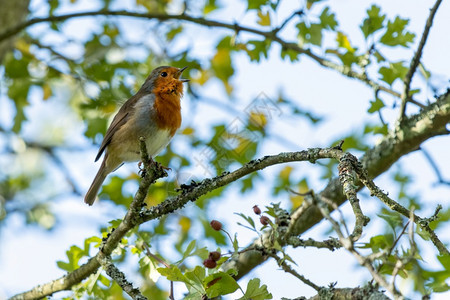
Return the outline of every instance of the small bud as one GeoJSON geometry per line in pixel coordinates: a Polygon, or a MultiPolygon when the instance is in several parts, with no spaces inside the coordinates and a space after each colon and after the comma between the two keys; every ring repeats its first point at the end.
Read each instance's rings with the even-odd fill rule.
{"type": "Polygon", "coordinates": [[[214,261],[218,261],[220,259],[221,255],[221,253],[217,251],[212,251],[214,252],[210,252],[209,255],[209,259],[212,259],[214,261]]]}
{"type": "Polygon", "coordinates": [[[260,223],[265,226],[266,224],[267,226],[270,222],[270,219],[266,216],[261,216],[260,219],[260,223]]]}
{"type": "Polygon", "coordinates": [[[213,260],[209,258],[203,261],[203,265],[207,268],[212,269],[216,267],[217,265],[216,261],[213,260]]]}
{"type": "Polygon", "coordinates": [[[219,231],[222,229],[222,223],[216,220],[212,220],[210,223],[211,226],[214,230],[219,231]]]}
{"type": "Polygon", "coordinates": [[[261,209],[256,205],[254,205],[253,208],[254,213],[258,215],[262,214],[261,213],[261,209]]]}

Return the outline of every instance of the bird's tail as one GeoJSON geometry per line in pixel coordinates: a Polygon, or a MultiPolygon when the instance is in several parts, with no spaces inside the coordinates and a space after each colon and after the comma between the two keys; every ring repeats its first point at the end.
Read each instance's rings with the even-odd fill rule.
{"type": "Polygon", "coordinates": [[[104,159],[92,183],[88,191],[85,196],[84,201],[86,204],[91,205],[95,202],[98,193],[105,179],[108,174],[105,163],[106,159],[104,159]]]}

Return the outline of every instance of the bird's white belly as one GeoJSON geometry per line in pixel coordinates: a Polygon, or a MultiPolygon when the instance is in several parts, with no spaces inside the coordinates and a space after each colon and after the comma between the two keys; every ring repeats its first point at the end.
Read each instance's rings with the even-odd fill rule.
{"type": "Polygon", "coordinates": [[[149,155],[153,157],[160,153],[168,144],[172,138],[172,137],[169,130],[157,130],[154,136],[150,138],[147,139],[146,144],[147,150],[149,155]]]}
{"type": "MultiPolygon", "coordinates": [[[[146,136],[146,146],[149,156],[153,157],[160,153],[168,144],[172,138],[170,134],[169,130],[155,130],[151,136],[146,136]]],[[[123,151],[121,157],[122,161],[137,161],[141,160],[141,156],[138,150],[140,146],[138,144],[138,148],[132,147],[135,149],[130,149],[127,151],[123,151]]]]}

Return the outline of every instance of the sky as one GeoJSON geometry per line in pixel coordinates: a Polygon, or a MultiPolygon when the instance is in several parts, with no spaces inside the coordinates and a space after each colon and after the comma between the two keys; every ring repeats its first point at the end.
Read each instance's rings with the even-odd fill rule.
{"type": "MultiPolygon", "coordinates": [[[[314,62],[305,57],[295,64],[280,59],[275,48],[269,60],[251,64],[245,54],[237,54],[235,64],[236,68],[234,97],[240,100],[236,108],[241,111],[262,93],[269,97],[276,97],[280,91],[289,98],[296,100],[301,107],[326,117],[325,122],[316,128],[307,123],[284,117],[283,113],[274,117],[270,129],[274,132],[290,132],[284,137],[290,142],[282,143],[274,139],[267,143],[260,152],[261,156],[286,151],[294,151],[311,147],[326,147],[339,136],[358,130],[361,123],[368,118],[378,121],[376,115],[367,116],[368,100],[373,98],[373,92],[361,83],[345,78],[333,71],[324,71],[314,62]]],[[[98,203],[93,207],[87,207],[80,198],[72,195],[56,198],[51,205],[58,218],[58,223],[52,231],[46,232],[38,228],[24,226],[22,217],[15,215],[8,219],[0,232],[2,240],[9,242],[0,244],[0,299],[59,277],[64,274],[56,265],[56,260],[65,260],[65,252],[72,244],[81,245],[86,237],[98,235],[98,228],[109,221],[123,216],[123,210],[114,207],[108,203],[98,203]]],[[[300,272],[314,282],[324,285],[337,280],[335,275],[339,273],[338,286],[356,286],[370,277],[346,251],[337,251],[330,256],[327,250],[307,249],[298,249],[288,252],[296,259],[300,272]]],[[[423,56],[426,66],[442,80],[448,82],[450,40],[446,29],[450,28],[450,1],[443,1],[435,19],[423,56]]],[[[58,95],[46,102],[40,101],[40,95],[34,94],[27,114],[30,120],[25,132],[30,135],[35,134],[36,128],[58,127],[53,124],[71,123],[68,130],[72,133],[74,144],[85,146],[91,143],[83,137],[84,125],[75,119],[67,120],[63,105],[58,105],[58,95]],[[48,116],[50,110],[53,118],[46,120],[41,116],[48,116]],[[54,110],[62,112],[60,119],[54,110]]],[[[237,232],[243,246],[252,241],[256,236],[235,224],[237,220],[233,212],[250,214],[252,205],[264,206],[270,202],[271,190],[261,184],[256,191],[243,200],[237,188],[230,189],[217,206],[211,217],[220,218],[234,206],[240,209],[227,214],[225,222],[230,232],[237,232]]],[[[399,165],[413,173],[417,183],[413,188],[432,203],[428,208],[429,216],[437,203],[449,203],[448,188],[432,185],[436,180],[434,173],[421,153],[415,152],[400,160],[399,165]]],[[[267,284],[274,298],[314,295],[314,291],[281,271],[274,283],[273,271],[278,268],[274,261],[269,261],[241,281],[243,287],[253,274],[267,284]]],[[[338,18],[340,29],[351,37],[355,44],[364,45],[358,27],[367,9],[374,1],[342,0],[329,3],[338,18]]],[[[433,1],[398,1],[375,1],[390,18],[398,14],[411,20],[409,30],[420,34],[433,1]]],[[[207,103],[200,103],[193,117],[194,106],[190,98],[183,101],[183,126],[202,123],[200,129],[207,133],[213,124],[221,120],[231,123],[240,116],[231,116],[219,108],[207,103]]],[[[97,150],[94,145],[88,152],[79,154],[64,153],[63,157],[82,191],[87,189],[98,165],[92,164],[97,150]],[[80,164],[80,160],[90,162],[80,164]]],[[[211,30],[191,25],[186,39],[180,42],[180,48],[189,43],[197,53],[209,54],[217,40],[211,39],[211,30]]],[[[450,179],[449,136],[433,138],[423,145],[441,163],[443,175],[450,179]]],[[[212,19],[235,20],[244,24],[254,22],[255,15],[243,13],[245,6],[236,1],[236,6],[218,14],[211,15],[212,19]]],[[[64,27],[73,35],[80,38],[86,35],[94,24],[94,20],[83,19],[83,22],[71,21],[64,27]]],[[[228,101],[220,85],[213,83],[201,88],[202,95],[211,95],[223,102],[228,101]]],[[[307,172],[310,183],[320,190],[320,173],[313,167],[297,173],[298,177],[307,172]]],[[[279,18],[288,15],[303,2],[299,1],[285,1],[279,18]]],[[[12,110],[5,102],[4,95],[0,95],[2,107],[7,108],[0,113],[1,121],[7,123],[12,110]]],[[[327,227],[322,222],[308,233],[307,237],[322,237],[327,227]]],[[[389,190],[392,172],[378,177],[376,183],[389,190]]],[[[30,8],[36,16],[44,11],[41,0],[33,0],[30,8]]],[[[95,9],[90,2],[78,0],[75,8],[80,11],[95,9]]],[[[184,176],[205,177],[201,166],[197,165],[184,176]]],[[[434,249],[428,247],[425,258],[431,267],[437,265],[433,258],[434,249]]],[[[375,199],[362,204],[364,210],[370,212],[376,209],[375,199]]],[[[406,51],[391,51],[400,59],[409,59],[411,54],[406,51]]],[[[119,170],[118,174],[126,175],[135,168],[133,163],[119,170]]],[[[397,116],[396,111],[385,110],[385,120],[394,120],[397,116]]],[[[366,232],[368,236],[383,224],[375,221],[366,232]]],[[[36,34],[47,27],[36,24],[30,31],[36,34]]],[[[263,171],[264,176],[274,176],[279,168],[263,171]]],[[[434,295],[431,299],[447,299],[450,293],[434,295]]],[[[416,75],[413,81],[426,89],[425,83],[416,75]]],[[[350,207],[344,204],[342,211],[344,215],[351,215],[350,207]]],[[[174,139],[173,146],[182,149],[183,143],[174,139]]],[[[130,31],[130,39],[139,34],[139,30],[130,31]]],[[[450,233],[442,233],[442,239],[450,240],[450,233]]],[[[193,154],[201,157],[201,149],[196,149],[193,154]]],[[[237,293],[225,299],[239,298],[237,293]]],[[[120,19],[127,26],[130,19],[120,19]]],[[[408,290],[409,286],[400,284],[400,288],[408,290]]],[[[67,50],[77,55],[76,48],[67,50]]],[[[56,294],[56,299],[64,294],[56,294]]]]}

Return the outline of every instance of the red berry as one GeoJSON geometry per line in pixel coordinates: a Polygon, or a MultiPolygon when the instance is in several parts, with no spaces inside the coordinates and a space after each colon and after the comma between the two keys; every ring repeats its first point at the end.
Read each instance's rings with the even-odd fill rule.
{"type": "Polygon", "coordinates": [[[262,214],[261,213],[261,209],[256,205],[254,205],[253,208],[254,213],[258,215],[262,214]]]}
{"type": "Polygon", "coordinates": [[[210,223],[211,226],[214,230],[219,231],[222,229],[222,223],[216,220],[212,220],[210,223]]]}
{"type": "Polygon", "coordinates": [[[214,252],[210,252],[209,255],[209,259],[212,259],[214,261],[218,261],[220,259],[221,255],[221,253],[217,251],[212,251],[214,252]]]}
{"type": "Polygon", "coordinates": [[[203,265],[207,268],[212,269],[216,267],[217,265],[216,261],[213,260],[209,258],[203,261],[203,265]]]}
{"type": "Polygon", "coordinates": [[[270,223],[270,219],[266,216],[261,216],[260,219],[261,224],[264,225],[264,226],[269,224],[270,223]]]}

